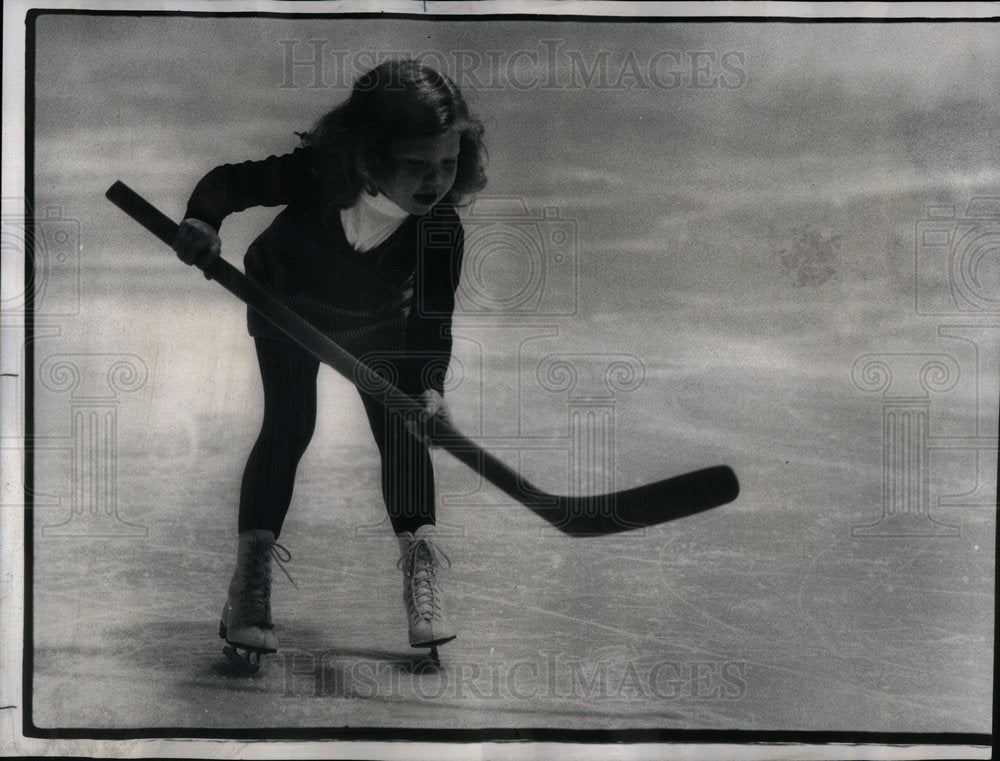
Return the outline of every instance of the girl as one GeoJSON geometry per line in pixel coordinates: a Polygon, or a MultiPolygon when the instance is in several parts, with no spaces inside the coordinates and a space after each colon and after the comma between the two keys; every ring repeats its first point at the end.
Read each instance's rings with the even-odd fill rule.
{"type": "MultiPolygon", "coordinates": [[[[287,206],[249,248],[244,261],[247,274],[350,352],[376,368],[404,392],[421,400],[428,416],[443,414],[443,382],[451,351],[451,320],[463,253],[463,231],[454,204],[485,186],[483,125],[471,115],[459,90],[450,79],[418,61],[388,61],[357,79],[348,100],[321,118],[292,154],[214,168],[196,185],[173,247],[183,261],[203,267],[220,255],[219,226],[228,214],[254,206],[287,206]]],[[[264,422],[243,474],[239,506],[237,559],[219,629],[229,658],[254,671],[261,655],[278,649],[270,612],[270,561],[290,558],[276,541],[291,500],[296,467],[310,440],[315,425],[318,360],[253,311],[248,311],[248,330],[254,337],[264,391],[264,422]]],[[[389,518],[399,542],[411,647],[433,647],[456,637],[448,623],[435,573],[442,557],[435,546],[434,477],[427,446],[399,415],[367,393],[362,379],[355,378],[381,458],[382,492],[389,518]]]]}

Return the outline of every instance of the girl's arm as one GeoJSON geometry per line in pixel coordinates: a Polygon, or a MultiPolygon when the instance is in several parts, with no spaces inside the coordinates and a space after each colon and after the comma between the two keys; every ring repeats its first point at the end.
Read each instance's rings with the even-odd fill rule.
{"type": "Polygon", "coordinates": [[[284,205],[321,189],[319,177],[314,165],[315,154],[307,148],[299,148],[289,154],[269,157],[263,160],[221,165],[208,172],[197,184],[188,202],[185,219],[198,219],[218,230],[223,219],[231,213],[257,206],[271,206],[284,205]]]}
{"type": "Polygon", "coordinates": [[[221,247],[218,231],[224,218],[230,214],[255,206],[273,206],[287,204],[299,198],[317,191],[320,183],[314,168],[314,157],[308,149],[301,148],[283,156],[271,156],[264,160],[222,165],[213,169],[198,182],[188,202],[187,209],[172,246],[184,263],[204,268],[220,255],[221,247]]]}

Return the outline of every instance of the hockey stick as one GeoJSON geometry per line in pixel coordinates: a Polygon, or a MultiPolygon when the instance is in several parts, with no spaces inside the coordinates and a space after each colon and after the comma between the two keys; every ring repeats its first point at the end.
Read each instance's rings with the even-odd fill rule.
{"type": "MultiPolygon", "coordinates": [[[[715,466],[624,491],[594,496],[557,496],[538,489],[500,460],[466,437],[444,420],[436,419],[434,423],[434,443],[467,465],[487,480],[565,533],[573,535],[604,535],[657,524],[686,516],[730,502],[738,496],[739,486],[735,474],[729,466],[715,466]]],[[[352,382],[382,377],[305,320],[220,257],[203,269],[204,273],[260,314],[318,358],[352,382]]],[[[178,225],[119,180],[106,191],[106,197],[168,246],[174,241],[178,225]]],[[[392,409],[417,416],[423,412],[423,405],[385,381],[373,395],[392,409]]]]}

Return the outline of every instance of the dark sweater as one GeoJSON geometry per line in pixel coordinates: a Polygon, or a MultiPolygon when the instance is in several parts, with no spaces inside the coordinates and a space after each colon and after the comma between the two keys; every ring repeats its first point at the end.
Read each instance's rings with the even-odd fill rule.
{"type": "MultiPolygon", "coordinates": [[[[199,181],[188,203],[185,218],[198,218],[218,229],[226,215],[255,206],[287,206],[251,245],[244,258],[246,273],[352,354],[377,365],[390,358],[395,366],[397,385],[412,395],[430,387],[442,392],[444,375],[451,353],[451,320],[463,256],[464,232],[453,204],[440,204],[424,217],[409,216],[385,241],[367,252],[357,253],[346,240],[339,213],[316,170],[313,152],[307,147],[283,156],[216,167],[199,181]]],[[[248,326],[252,335],[287,340],[285,335],[252,310],[248,310],[248,326]]]]}

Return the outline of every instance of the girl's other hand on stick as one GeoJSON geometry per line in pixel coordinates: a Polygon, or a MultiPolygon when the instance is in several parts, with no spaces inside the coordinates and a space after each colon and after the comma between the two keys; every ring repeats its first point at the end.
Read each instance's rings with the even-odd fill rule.
{"type": "Polygon", "coordinates": [[[438,419],[450,424],[450,419],[444,398],[437,390],[429,389],[422,392],[418,399],[422,404],[423,408],[419,421],[407,420],[407,426],[412,434],[429,446],[434,447],[432,435],[434,430],[434,421],[438,419]]]}
{"type": "Polygon", "coordinates": [[[178,227],[178,231],[173,242],[172,247],[182,261],[189,265],[194,265],[203,270],[215,261],[221,254],[221,241],[216,231],[209,224],[194,218],[190,218],[183,221],[178,227]]]}

